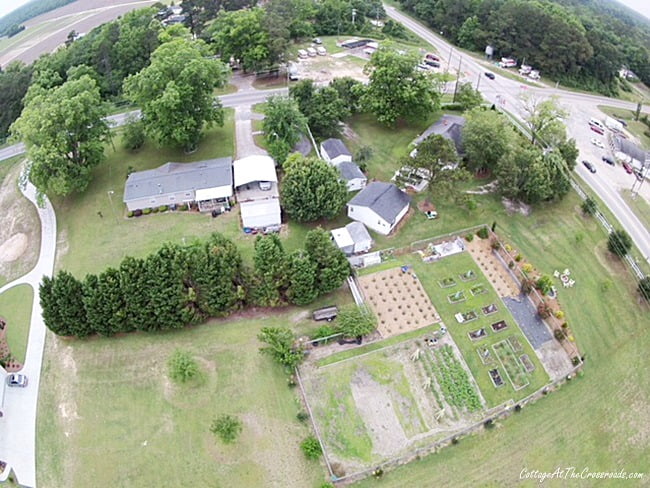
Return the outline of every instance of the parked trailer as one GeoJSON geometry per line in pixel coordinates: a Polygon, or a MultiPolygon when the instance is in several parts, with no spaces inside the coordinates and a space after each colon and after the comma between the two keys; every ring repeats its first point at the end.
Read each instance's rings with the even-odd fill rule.
{"type": "Polygon", "coordinates": [[[612,130],[619,132],[622,132],[624,128],[623,124],[619,121],[613,118],[608,116],[605,120],[605,126],[612,130]]]}

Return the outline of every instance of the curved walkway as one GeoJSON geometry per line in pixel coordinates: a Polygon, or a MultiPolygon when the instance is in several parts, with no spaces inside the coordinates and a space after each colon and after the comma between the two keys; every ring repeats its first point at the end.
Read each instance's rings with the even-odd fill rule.
{"type": "Polygon", "coordinates": [[[38,262],[29,273],[0,288],[0,293],[20,284],[29,284],[34,291],[30,328],[24,366],[21,372],[28,377],[28,386],[24,388],[6,388],[4,403],[4,415],[0,420],[0,459],[8,464],[0,477],[0,482],[5,481],[12,471],[20,486],[36,487],[36,419],[41,370],[46,330],[42,315],[39,294],[39,285],[43,275],[51,276],[53,272],[56,247],[56,219],[53,207],[44,195],[43,208],[37,206],[36,189],[30,182],[20,189],[25,196],[36,206],[41,225],[41,244],[38,262]]]}

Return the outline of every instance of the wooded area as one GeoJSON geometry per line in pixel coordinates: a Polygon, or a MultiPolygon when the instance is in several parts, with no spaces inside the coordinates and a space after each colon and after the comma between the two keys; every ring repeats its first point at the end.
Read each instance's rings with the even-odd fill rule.
{"type": "Polygon", "coordinates": [[[0,19],[0,36],[8,35],[14,26],[22,24],[24,22],[37,16],[55,9],[73,2],[76,0],[34,0],[18,8],[0,19]]]}

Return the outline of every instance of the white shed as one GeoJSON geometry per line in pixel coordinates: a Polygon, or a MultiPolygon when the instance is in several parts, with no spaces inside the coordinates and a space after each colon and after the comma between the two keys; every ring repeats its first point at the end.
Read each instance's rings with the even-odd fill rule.
{"type": "Polygon", "coordinates": [[[348,191],[358,191],[364,188],[367,183],[367,178],[356,163],[350,162],[343,162],[338,165],[338,169],[341,175],[341,178],[347,187],[348,191]]]}
{"type": "Polygon", "coordinates": [[[255,229],[265,229],[269,227],[276,227],[281,225],[281,210],[277,183],[278,179],[275,167],[275,163],[271,157],[264,155],[252,155],[235,161],[233,165],[236,194],[240,206],[242,226],[255,229]]]}
{"type": "Polygon", "coordinates": [[[352,162],[352,154],[342,141],[339,139],[331,138],[321,142],[320,149],[322,158],[331,164],[337,166],[343,162],[352,162]]]}
{"type": "Polygon", "coordinates": [[[240,203],[242,223],[243,227],[258,229],[263,229],[269,227],[273,227],[281,225],[281,210],[279,201],[276,197],[271,199],[249,201],[240,203]]]}
{"type": "Polygon", "coordinates": [[[343,227],[331,231],[332,237],[338,248],[347,255],[362,253],[366,252],[371,249],[373,243],[370,235],[364,225],[360,222],[353,222],[343,227]]]}

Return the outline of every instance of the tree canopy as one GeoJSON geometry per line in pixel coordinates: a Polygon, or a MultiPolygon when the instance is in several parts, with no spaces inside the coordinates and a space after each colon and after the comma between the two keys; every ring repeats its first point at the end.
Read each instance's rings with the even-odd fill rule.
{"type": "Polygon", "coordinates": [[[434,111],[439,107],[441,95],[438,84],[434,82],[431,76],[416,69],[420,59],[418,55],[414,53],[401,54],[392,46],[381,46],[372,56],[364,70],[369,76],[369,83],[363,95],[362,104],[365,109],[375,115],[380,123],[391,126],[401,119],[420,119],[434,111]]]}
{"type": "Polygon", "coordinates": [[[470,171],[489,170],[494,170],[502,157],[508,153],[515,136],[511,125],[502,115],[494,111],[475,108],[466,114],[466,123],[462,131],[462,138],[467,167],[470,171]]]}
{"type": "Polygon", "coordinates": [[[291,87],[289,91],[290,96],[296,101],[300,110],[307,119],[307,123],[314,136],[321,139],[339,136],[341,131],[340,122],[349,116],[351,112],[345,100],[339,95],[345,91],[340,85],[338,89],[333,86],[317,87],[311,79],[300,81],[291,87]]]}
{"type": "Polygon", "coordinates": [[[306,131],[307,120],[301,112],[297,102],[292,98],[281,96],[273,96],[267,100],[263,123],[264,137],[271,155],[278,164],[282,165],[290,152],[298,142],[306,131]]]}
{"type": "Polygon", "coordinates": [[[202,42],[188,40],[183,37],[175,37],[159,46],[151,57],[151,64],[138,73],[127,78],[124,83],[125,97],[141,107],[146,133],[159,143],[177,145],[189,150],[196,148],[205,125],[223,124],[223,111],[219,103],[214,100],[213,93],[214,88],[225,85],[228,72],[227,67],[220,61],[207,57],[207,50],[202,42]]]}
{"type": "Polygon", "coordinates": [[[25,142],[31,163],[30,180],[41,192],[64,195],[85,190],[91,179],[91,170],[104,159],[104,143],[108,137],[108,128],[104,119],[106,112],[96,83],[90,76],[84,75],[77,79],[69,80],[62,85],[48,90],[36,85],[31,87],[26,97],[26,104],[21,116],[12,126],[12,133],[25,142]]]}
{"type": "Polygon", "coordinates": [[[340,174],[336,168],[323,160],[311,157],[305,157],[300,154],[296,153],[289,156],[284,164],[284,177],[281,183],[280,191],[284,209],[290,216],[300,222],[308,222],[317,220],[322,218],[331,219],[339,214],[347,199],[347,187],[340,179],[340,174]]]}

